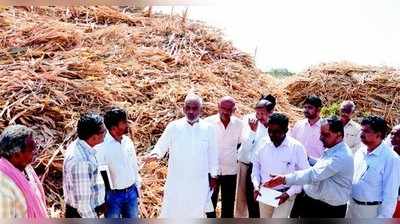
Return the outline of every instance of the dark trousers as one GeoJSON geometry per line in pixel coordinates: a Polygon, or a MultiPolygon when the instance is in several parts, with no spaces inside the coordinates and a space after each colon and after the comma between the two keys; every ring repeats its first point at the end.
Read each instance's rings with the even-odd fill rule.
{"type": "Polygon", "coordinates": [[[253,184],[251,180],[251,176],[252,168],[253,168],[252,164],[249,164],[249,168],[246,177],[246,196],[247,204],[248,208],[249,218],[260,218],[259,202],[254,199],[254,188],[253,184]]]}
{"type": "Polygon", "coordinates": [[[303,192],[297,196],[292,211],[290,218],[300,218],[298,217],[304,218],[344,218],[346,213],[347,206],[346,204],[337,206],[333,206],[326,203],[322,201],[311,198],[305,193],[303,192]],[[294,209],[296,205],[296,212],[294,209]]]}
{"type": "Polygon", "coordinates": [[[234,206],[236,190],[236,183],[237,175],[221,175],[217,177],[217,186],[212,196],[212,200],[214,208],[214,212],[207,213],[207,217],[210,218],[216,218],[215,208],[216,208],[218,200],[219,192],[221,189],[221,203],[222,207],[221,212],[221,218],[233,218],[234,214],[234,206]]]}
{"type": "Polygon", "coordinates": [[[80,214],[78,213],[77,209],[74,208],[67,204],[66,203],[65,218],[81,218],[80,214]]]}
{"type": "MultiPolygon", "coordinates": [[[[67,204],[66,203],[66,208],[64,216],[66,217],[64,218],[82,218],[78,211],[78,210],[71,206],[67,204]]],[[[98,217],[99,216],[103,213],[103,208],[104,204],[101,205],[95,208],[95,211],[98,217]]]]}

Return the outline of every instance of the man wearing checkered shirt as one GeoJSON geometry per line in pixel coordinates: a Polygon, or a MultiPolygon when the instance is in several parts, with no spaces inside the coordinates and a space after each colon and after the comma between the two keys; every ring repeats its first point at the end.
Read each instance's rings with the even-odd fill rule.
{"type": "Polygon", "coordinates": [[[78,122],[77,132],[78,138],[69,145],[65,154],[63,176],[63,187],[66,205],[65,218],[97,218],[100,214],[104,213],[104,209],[105,189],[102,180],[98,171],[98,165],[96,160],[94,146],[103,142],[106,132],[106,131],[102,117],[95,113],[89,113],[82,116],[78,122]]]}

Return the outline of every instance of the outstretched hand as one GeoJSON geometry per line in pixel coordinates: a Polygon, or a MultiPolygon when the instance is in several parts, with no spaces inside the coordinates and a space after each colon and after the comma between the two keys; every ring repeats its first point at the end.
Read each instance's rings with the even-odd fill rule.
{"type": "Polygon", "coordinates": [[[273,188],[277,186],[285,184],[285,177],[283,176],[269,175],[273,178],[263,184],[263,186],[269,188],[273,188]]]}

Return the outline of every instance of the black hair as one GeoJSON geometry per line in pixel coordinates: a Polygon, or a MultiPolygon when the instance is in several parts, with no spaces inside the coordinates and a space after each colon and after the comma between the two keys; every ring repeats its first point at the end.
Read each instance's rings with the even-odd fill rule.
{"type": "Polygon", "coordinates": [[[368,117],[364,117],[361,122],[361,125],[368,125],[373,131],[377,133],[381,133],[381,138],[384,139],[387,135],[389,131],[389,128],[386,121],[381,117],[377,116],[366,116],[368,117]]]}
{"type": "Polygon", "coordinates": [[[273,113],[269,118],[268,124],[275,124],[279,125],[282,129],[283,130],[288,130],[289,120],[289,118],[285,115],[281,113],[273,113]]]}
{"type": "Polygon", "coordinates": [[[117,107],[113,107],[105,113],[104,118],[104,122],[107,129],[110,130],[114,127],[118,126],[119,122],[123,121],[127,121],[128,117],[126,111],[122,109],[117,107]]]}
{"type": "Polygon", "coordinates": [[[86,140],[90,138],[92,136],[99,133],[101,131],[103,123],[103,118],[98,114],[94,112],[88,112],[90,113],[82,114],[80,118],[77,125],[77,131],[78,137],[82,140],[86,140]]]}
{"type": "Polygon", "coordinates": [[[344,126],[341,120],[336,116],[332,116],[327,118],[322,122],[326,122],[328,124],[329,128],[330,131],[336,133],[341,133],[342,136],[344,136],[344,126]]]}
{"type": "Polygon", "coordinates": [[[307,96],[305,100],[304,104],[309,104],[317,108],[321,108],[322,106],[322,101],[318,96],[312,95],[311,96],[307,96]]]}
{"type": "Polygon", "coordinates": [[[256,108],[262,108],[264,107],[267,111],[271,111],[275,108],[276,104],[276,98],[270,94],[266,96],[262,95],[261,96],[258,103],[257,102],[256,108]]]}

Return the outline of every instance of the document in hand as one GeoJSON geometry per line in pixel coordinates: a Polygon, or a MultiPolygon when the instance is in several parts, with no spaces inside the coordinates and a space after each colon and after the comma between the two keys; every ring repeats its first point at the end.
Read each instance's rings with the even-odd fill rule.
{"type": "Polygon", "coordinates": [[[102,166],[98,166],[100,167],[98,168],[101,175],[103,179],[105,185],[108,190],[114,189],[110,173],[109,168],[107,165],[100,165],[102,166]]]}
{"type": "Polygon", "coordinates": [[[261,202],[268,205],[275,207],[278,207],[279,205],[279,199],[274,199],[277,197],[281,195],[282,193],[278,191],[268,188],[262,187],[260,190],[260,194],[262,195],[257,197],[257,201],[261,202]]]}

